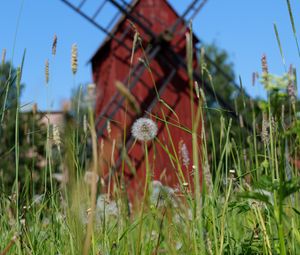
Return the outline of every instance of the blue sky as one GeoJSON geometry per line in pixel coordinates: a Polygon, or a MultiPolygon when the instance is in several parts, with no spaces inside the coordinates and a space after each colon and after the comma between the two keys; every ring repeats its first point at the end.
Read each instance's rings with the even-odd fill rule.
{"type": "MultiPolygon", "coordinates": [[[[97,29],[63,4],[60,0],[0,0],[0,7],[0,50],[7,48],[7,59],[12,59],[15,66],[19,65],[25,48],[27,50],[23,78],[26,87],[22,96],[22,104],[37,102],[40,109],[59,109],[63,100],[67,100],[70,96],[72,88],[81,83],[85,84],[92,81],[91,68],[88,61],[103,40],[104,35],[97,29]],[[74,80],[71,72],[70,63],[71,47],[73,43],[78,43],[79,63],[78,73],[74,80]],[[44,80],[44,68],[47,57],[50,62],[50,82],[47,89],[44,80]],[[58,37],[57,54],[55,58],[51,55],[51,47],[53,36],[56,32],[58,37]],[[19,26],[18,19],[20,13],[19,26]]],[[[251,78],[254,71],[260,71],[260,58],[263,53],[267,54],[270,73],[282,74],[285,70],[282,62],[273,27],[273,22],[277,25],[287,65],[292,64],[297,68],[300,63],[287,9],[286,0],[208,0],[208,2],[193,22],[194,32],[206,43],[216,43],[220,48],[224,49],[229,53],[230,59],[234,64],[236,75],[240,75],[249,94],[253,96],[264,96],[263,88],[259,85],[252,86],[251,78]]],[[[300,1],[291,0],[296,27],[300,32],[300,1]]],[[[168,0],[181,14],[187,1],[179,0],[168,0]]]]}

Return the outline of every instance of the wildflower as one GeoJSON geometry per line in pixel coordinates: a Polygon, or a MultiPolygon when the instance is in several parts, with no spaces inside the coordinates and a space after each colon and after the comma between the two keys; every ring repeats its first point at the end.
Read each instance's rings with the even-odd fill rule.
{"type": "Polygon", "coordinates": [[[154,139],[154,138],[157,134],[158,129],[156,123],[150,119],[146,118],[140,118],[136,120],[133,125],[131,131],[134,138],[140,141],[148,141],[154,139]]]}
{"type": "Polygon", "coordinates": [[[72,46],[71,62],[71,67],[73,75],[75,75],[77,71],[78,65],[78,55],[77,46],[78,45],[74,44],[72,46]]]}
{"type": "Polygon", "coordinates": [[[57,36],[55,33],[54,36],[52,46],[52,55],[55,56],[56,54],[57,40],[57,36]]]}

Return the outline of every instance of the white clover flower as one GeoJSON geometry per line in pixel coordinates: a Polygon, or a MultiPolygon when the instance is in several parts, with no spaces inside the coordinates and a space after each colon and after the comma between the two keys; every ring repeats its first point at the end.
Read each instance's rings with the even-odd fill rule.
{"type": "Polygon", "coordinates": [[[158,129],[156,123],[150,119],[146,118],[140,118],[136,120],[133,125],[131,131],[134,138],[140,141],[148,141],[154,139],[154,138],[157,134],[158,129]]]}

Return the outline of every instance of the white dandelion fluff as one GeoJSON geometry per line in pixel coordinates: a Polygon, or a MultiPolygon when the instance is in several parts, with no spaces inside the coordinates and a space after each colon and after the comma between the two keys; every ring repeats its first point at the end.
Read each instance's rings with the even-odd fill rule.
{"type": "Polygon", "coordinates": [[[134,123],[131,130],[133,137],[140,141],[148,141],[154,139],[154,138],[157,134],[158,129],[156,123],[150,119],[146,118],[138,118],[134,123]]]}
{"type": "Polygon", "coordinates": [[[175,190],[170,187],[166,186],[163,185],[160,181],[156,180],[155,179],[152,183],[152,194],[151,192],[150,198],[151,204],[155,205],[159,208],[166,206],[171,206],[176,207],[178,206],[175,195],[175,190]]]}
{"type": "Polygon", "coordinates": [[[99,176],[95,173],[91,171],[86,171],[84,176],[84,180],[86,183],[91,185],[92,184],[94,183],[92,182],[96,182],[96,184],[99,180],[99,176]]]}

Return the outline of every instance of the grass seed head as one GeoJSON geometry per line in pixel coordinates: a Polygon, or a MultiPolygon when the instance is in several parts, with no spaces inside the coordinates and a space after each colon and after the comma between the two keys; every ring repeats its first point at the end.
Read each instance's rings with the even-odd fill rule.
{"type": "Polygon", "coordinates": [[[294,72],[293,67],[294,66],[290,65],[289,72],[289,80],[287,88],[288,95],[292,104],[294,104],[296,101],[296,96],[294,80],[295,80],[294,76],[294,72]]]}
{"type": "Polygon", "coordinates": [[[57,36],[55,33],[54,36],[52,46],[52,55],[55,56],[56,55],[57,41],[57,36]]]}
{"type": "Polygon", "coordinates": [[[261,137],[263,142],[267,145],[269,142],[269,129],[268,131],[269,125],[267,117],[267,114],[264,113],[263,115],[262,126],[261,137]]]}
{"type": "Polygon", "coordinates": [[[49,60],[47,59],[45,63],[45,81],[47,85],[49,82],[49,60]]]}
{"type": "Polygon", "coordinates": [[[268,68],[267,59],[265,54],[264,53],[261,59],[262,71],[262,77],[265,83],[266,82],[268,81],[268,68]]]}
{"type": "Polygon", "coordinates": [[[261,59],[262,69],[262,71],[263,73],[268,74],[269,72],[268,73],[268,68],[267,59],[265,54],[264,53],[261,59]]]}
{"type": "Polygon", "coordinates": [[[186,145],[183,140],[180,140],[179,145],[179,155],[183,165],[184,165],[187,169],[190,163],[190,159],[188,150],[186,145]]]}
{"type": "Polygon", "coordinates": [[[74,44],[72,46],[71,62],[71,67],[73,75],[75,75],[77,73],[78,63],[78,53],[77,46],[78,45],[74,44]]]}

